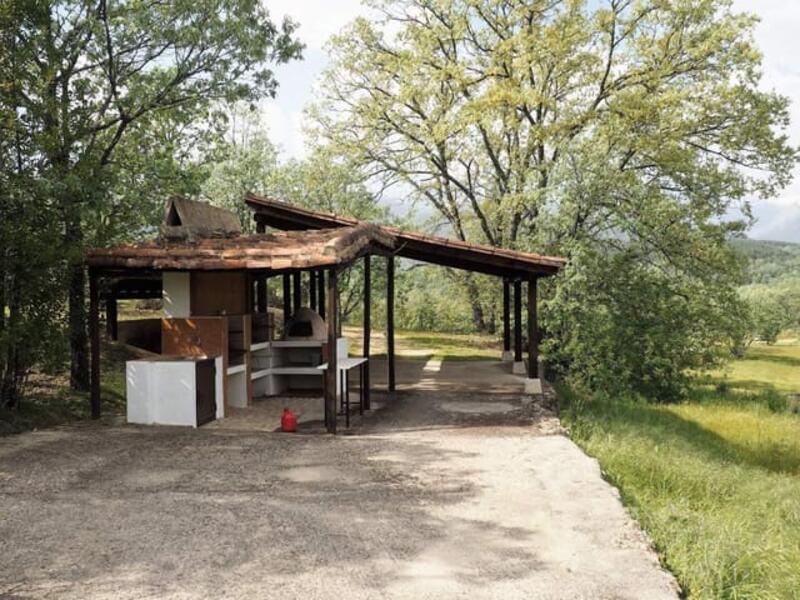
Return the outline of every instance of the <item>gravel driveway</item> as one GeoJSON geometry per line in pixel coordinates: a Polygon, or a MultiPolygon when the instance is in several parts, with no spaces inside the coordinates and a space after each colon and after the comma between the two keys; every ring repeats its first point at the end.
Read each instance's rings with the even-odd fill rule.
{"type": "Polygon", "coordinates": [[[369,598],[438,599],[632,598],[653,600],[678,597],[672,577],[662,570],[644,538],[620,504],[616,491],[602,480],[598,466],[558,431],[557,421],[536,406],[521,406],[518,396],[406,392],[366,418],[353,436],[289,435],[251,431],[95,426],[37,432],[0,440],[0,598],[331,598],[336,600],[369,598]]]}

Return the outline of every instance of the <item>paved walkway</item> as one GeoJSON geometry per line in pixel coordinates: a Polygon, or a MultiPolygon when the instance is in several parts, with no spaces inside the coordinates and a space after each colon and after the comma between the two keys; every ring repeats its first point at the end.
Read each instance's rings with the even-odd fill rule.
{"type": "Polygon", "coordinates": [[[536,405],[523,405],[518,395],[404,391],[364,419],[355,436],[289,435],[243,430],[92,426],[37,432],[0,440],[0,598],[132,598],[475,599],[587,598],[676,599],[675,585],[619,502],[616,491],[602,479],[597,464],[560,434],[557,419],[536,405]]]}

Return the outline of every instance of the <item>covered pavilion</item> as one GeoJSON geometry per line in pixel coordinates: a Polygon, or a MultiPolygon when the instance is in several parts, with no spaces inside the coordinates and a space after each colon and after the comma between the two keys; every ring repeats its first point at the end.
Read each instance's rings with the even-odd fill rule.
{"type": "MultiPolygon", "coordinates": [[[[564,259],[476,244],[368,223],[347,217],[307,209],[270,198],[248,195],[245,201],[253,211],[257,234],[245,235],[227,211],[181,199],[170,200],[159,237],[146,242],[92,250],[87,255],[90,285],[91,415],[100,416],[100,361],[99,322],[100,290],[128,290],[141,287],[151,296],[153,286],[140,283],[161,280],[166,312],[162,321],[162,354],[184,356],[218,356],[224,375],[239,367],[233,364],[234,349],[242,348],[245,403],[253,399],[252,380],[260,373],[251,362],[250,350],[257,348],[255,323],[267,314],[267,279],[278,276],[282,278],[284,315],[295,315],[303,307],[302,276],[308,276],[308,307],[325,320],[327,333],[322,353],[327,367],[324,379],[325,426],[330,433],[337,430],[337,366],[343,357],[337,355],[341,330],[339,315],[338,280],[340,272],[358,260],[364,260],[364,358],[370,358],[371,255],[387,259],[387,389],[395,390],[394,313],[395,256],[500,277],[503,281],[503,356],[510,359],[513,303],[513,371],[527,376],[526,391],[534,394],[541,390],[538,361],[537,280],[556,274],[565,263],[564,259]],[[523,284],[527,285],[528,363],[523,360],[522,327],[523,284]],[[137,286],[125,285],[136,280],[137,286]]],[[[114,294],[107,297],[107,319],[117,318],[114,294]]],[[[223,383],[217,396],[226,405],[231,402],[228,383],[223,383]]],[[[367,370],[365,406],[369,408],[369,379],[367,370]]]]}

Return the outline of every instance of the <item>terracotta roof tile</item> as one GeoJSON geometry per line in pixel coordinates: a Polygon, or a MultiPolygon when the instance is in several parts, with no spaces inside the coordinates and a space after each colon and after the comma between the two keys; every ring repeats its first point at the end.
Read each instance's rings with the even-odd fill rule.
{"type": "MultiPolygon", "coordinates": [[[[397,255],[440,264],[444,264],[478,271],[508,274],[530,272],[541,274],[553,274],[566,265],[566,259],[457,240],[388,226],[378,226],[380,230],[397,238],[397,255]]],[[[365,222],[356,219],[322,211],[311,210],[273,198],[249,194],[245,201],[255,212],[266,216],[269,223],[278,228],[303,228],[309,231],[319,227],[351,227],[365,222]]]]}
{"type": "Polygon", "coordinates": [[[322,267],[345,263],[366,252],[369,248],[378,247],[388,251],[394,247],[395,238],[374,225],[362,224],[353,227],[247,235],[233,237],[186,240],[171,240],[157,239],[141,243],[89,250],[87,254],[87,264],[94,267],[169,270],[264,269],[277,270],[322,267]]]}

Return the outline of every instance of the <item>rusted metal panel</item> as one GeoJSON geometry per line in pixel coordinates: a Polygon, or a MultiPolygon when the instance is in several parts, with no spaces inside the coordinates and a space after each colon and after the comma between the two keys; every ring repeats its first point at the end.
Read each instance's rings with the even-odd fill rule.
{"type": "Polygon", "coordinates": [[[192,315],[219,315],[223,314],[234,315],[247,313],[247,304],[248,290],[246,273],[242,271],[238,272],[222,271],[216,272],[194,271],[191,275],[191,287],[190,297],[192,315]]]}
{"type": "MultiPolygon", "coordinates": [[[[223,377],[226,377],[229,359],[228,342],[228,326],[226,317],[194,317],[190,318],[162,319],[162,351],[164,355],[187,356],[200,356],[213,357],[222,356],[223,377]]],[[[216,401],[223,401],[226,408],[228,407],[226,385],[223,385],[223,398],[216,401]]]]}

